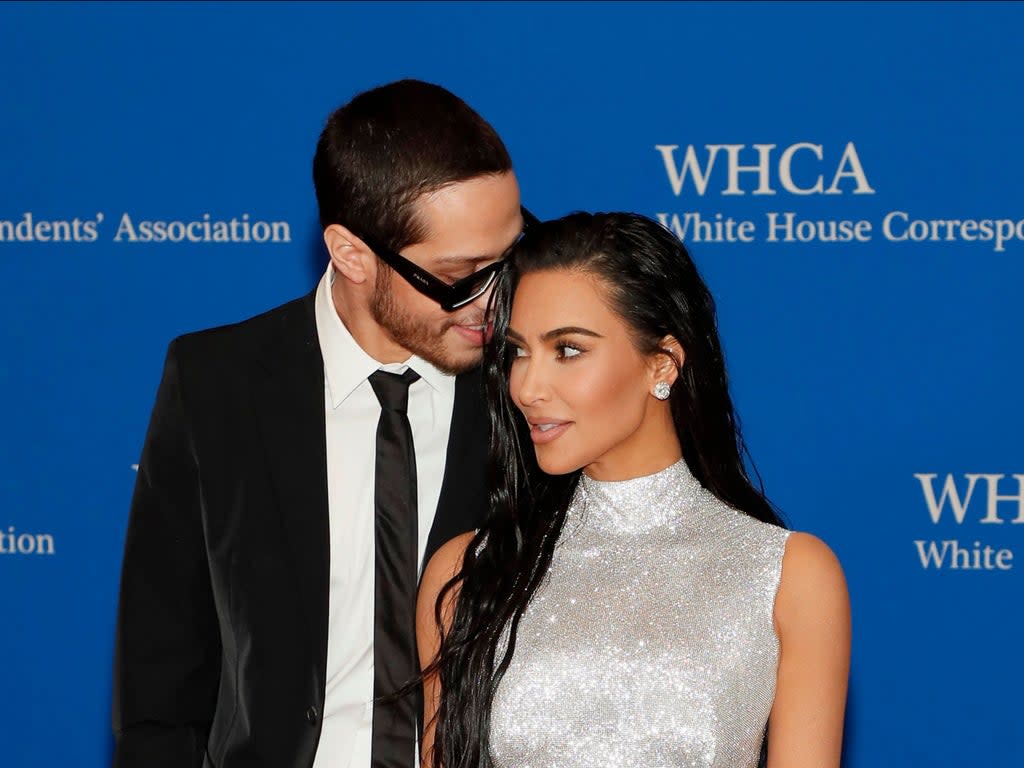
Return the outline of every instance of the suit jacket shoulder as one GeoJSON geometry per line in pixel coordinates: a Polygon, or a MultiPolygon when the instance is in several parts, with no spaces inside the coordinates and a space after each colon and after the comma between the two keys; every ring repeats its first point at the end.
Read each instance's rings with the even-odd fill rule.
{"type": "Polygon", "coordinates": [[[296,354],[319,352],[314,311],[314,292],[243,321],[189,333],[177,337],[170,343],[170,348],[182,367],[192,374],[198,371],[209,371],[215,380],[217,372],[223,373],[251,363],[264,362],[272,365],[296,354]]]}

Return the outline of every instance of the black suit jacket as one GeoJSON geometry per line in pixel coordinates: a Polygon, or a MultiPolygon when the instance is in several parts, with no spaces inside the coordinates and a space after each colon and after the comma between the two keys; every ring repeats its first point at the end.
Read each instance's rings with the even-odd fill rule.
{"type": "MultiPolygon", "coordinates": [[[[246,322],[183,336],[170,345],[140,463],[126,538],[116,642],[113,717],[116,768],[309,768],[319,739],[325,694],[329,576],[329,540],[323,364],[315,327],[313,293],[246,322]]],[[[479,526],[485,507],[486,426],[479,372],[459,376],[442,490],[425,557],[451,537],[479,526]]]]}

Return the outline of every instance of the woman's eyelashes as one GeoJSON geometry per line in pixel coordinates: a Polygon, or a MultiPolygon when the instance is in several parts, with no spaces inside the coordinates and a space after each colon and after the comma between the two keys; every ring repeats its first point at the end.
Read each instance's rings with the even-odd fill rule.
{"type": "MultiPolygon", "coordinates": [[[[556,341],[550,347],[555,353],[555,359],[561,361],[571,360],[579,357],[587,351],[585,348],[578,344],[565,341],[556,341]]],[[[513,350],[513,358],[518,359],[528,357],[529,353],[524,347],[514,342],[508,341],[513,350]]]]}
{"type": "Polygon", "coordinates": [[[570,360],[582,355],[585,350],[578,346],[567,342],[559,342],[554,346],[558,353],[558,359],[563,360],[570,360]]]}

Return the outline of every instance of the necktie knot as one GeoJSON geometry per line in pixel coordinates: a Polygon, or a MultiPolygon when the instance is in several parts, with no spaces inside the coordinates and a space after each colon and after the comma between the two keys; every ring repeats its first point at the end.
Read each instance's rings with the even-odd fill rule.
{"type": "Polygon", "coordinates": [[[412,369],[408,369],[402,374],[397,374],[381,370],[377,370],[369,376],[369,381],[383,410],[405,414],[407,411],[409,386],[421,377],[412,369]]]}

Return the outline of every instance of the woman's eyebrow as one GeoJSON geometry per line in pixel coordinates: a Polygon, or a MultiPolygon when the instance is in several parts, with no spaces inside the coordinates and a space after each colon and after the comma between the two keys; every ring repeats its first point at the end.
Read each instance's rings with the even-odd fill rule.
{"type": "MultiPolygon", "coordinates": [[[[604,338],[601,334],[579,326],[565,326],[548,331],[540,336],[540,340],[544,342],[548,342],[559,337],[567,335],[582,335],[595,338],[604,338]]],[[[524,336],[511,328],[506,329],[506,339],[520,343],[526,342],[524,336]]]]}
{"type": "Polygon", "coordinates": [[[602,335],[591,330],[577,326],[567,326],[558,328],[548,331],[541,336],[541,341],[549,341],[555,338],[566,335],[582,335],[595,338],[603,338],[602,335]]]}

